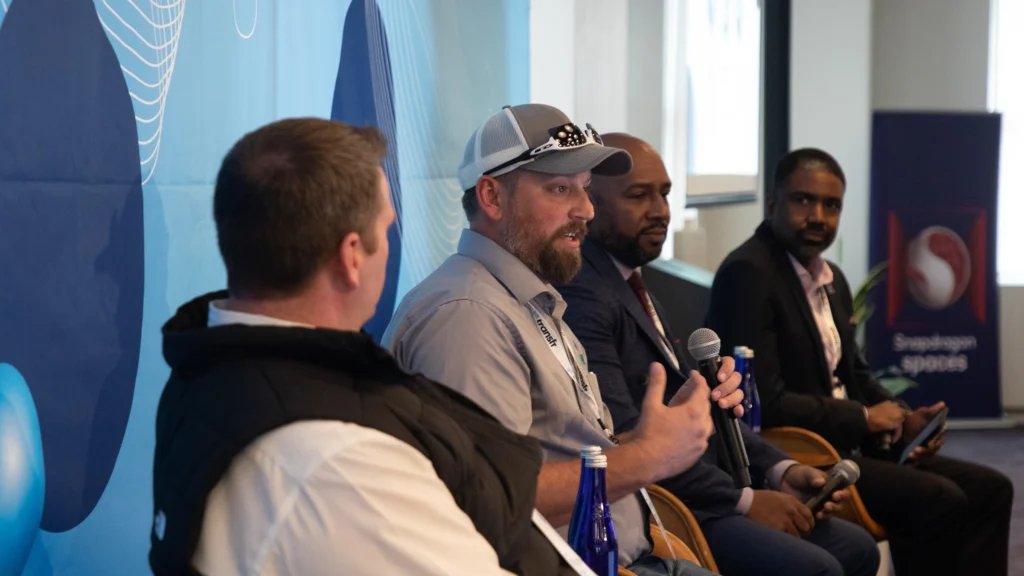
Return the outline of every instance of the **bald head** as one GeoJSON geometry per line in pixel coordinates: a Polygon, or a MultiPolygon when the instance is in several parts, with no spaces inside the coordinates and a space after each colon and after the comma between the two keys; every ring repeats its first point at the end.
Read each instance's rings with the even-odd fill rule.
{"type": "Polygon", "coordinates": [[[650,145],[641,139],[627,133],[617,132],[619,133],[602,134],[602,140],[606,146],[624,149],[631,153],[638,152],[644,150],[656,153],[650,145]]]}
{"type": "MultiPolygon", "coordinates": [[[[637,163],[647,164],[653,161],[663,166],[660,155],[646,142],[636,137],[626,133],[611,133],[601,135],[605,146],[623,149],[627,151],[633,159],[634,167],[632,171],[622,176],[605,176],[593,175],[591,191],[602,197],[609,191],[620,187],[629,180],[632,175],[637,172],[637,163]]],[[[645,172],[642,168],[639,172],[645,172]]]]}
{"type": "Polygon", "coordinates": [[[658,257],[666,236],[670,215],[667,198],[672,185],[660,155],[649,143],[623,132],[601,135],[605,145],[627,150],[633,158],[633,169],[625,175],[616,177],[593,176],[591,190],[595,213],[594,219],[590,224],[590,239],[594,240],[621,262],[631,267],[640,266],[658,257]]]}

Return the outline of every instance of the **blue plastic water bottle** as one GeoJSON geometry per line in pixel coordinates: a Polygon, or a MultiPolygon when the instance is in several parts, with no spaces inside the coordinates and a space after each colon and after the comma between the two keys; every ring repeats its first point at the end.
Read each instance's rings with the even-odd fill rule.
{"type": "Polygon", "coordinates": [[[618,572],[618,554],[617,543],[606,492],[605,476],[607,465],[607,457],[601,453],[600,447],[585,445],[581,451],[583,459],[579,490],[569,529],[569,544],[585,563],[599,576],[616,576],[618,572]]]}
{"type": "Polygon", "coordinates": [[[749,348],[745,348],[744,375],[744,388],[745,400],[744,409],[745,411],[743,419],[755,434],[760,434],[761,428],[761,409],[757,387],[754,366],[754,351],[749,348]]]}

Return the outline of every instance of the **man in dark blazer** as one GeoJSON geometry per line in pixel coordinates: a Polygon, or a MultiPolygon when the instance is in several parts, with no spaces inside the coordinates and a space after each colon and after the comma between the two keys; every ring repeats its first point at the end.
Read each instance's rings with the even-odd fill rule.
{"type": "MultiPolygon", "coordinates": [[[[646,388],[646,376],[651,362],[663,363],[668,375],[666,394],[671,395],[683,384],[689,371],[680,342],[660,319],[664,316],[657,302],[643,288],[639,268],[659,255],[668,231],[669,212],[666,198],[671,184],[659,155],[646,143],[624,134],[605,135],[605,143],[629,150],[635,164],[626,177],[594,177],[591,193],[596,213],[582,251],[584,259],[581,271],[570,284],[557,287],[568,304],[564,318],[583,344],[618,432],[636,427],[646,388]]],[[[877,546],[868,534],[858,526],[827,517],[834,509],[834,503],[816,520],[801,500],[824,483],[825,473],[794,462],[742,426],[755,488],[771,484],[775,489],[736,489],[730,475],[718,466],[715,436],[703,460],[685,473],[660,483],[691,507],[703,530],[722,574],[799,576],[815,574],[875,576],[879,561],[877,546]]]]}
{"type": "Polygon", "coordinates": [[[981,466],[936,455],[944,440],[944,432],[926,446],[916,450],[909,466],[895,463],[907,438],[913,438],[944,405],[940,403],[912,411],[875,381],[856,345],[851,290],[840,268],[820,256],[836,236],[845,191],[846,179],[836,159],[819,149],[802,149],[790,153],[778,163],[768,201],[768,218],[749,240],[729,255],[719,269],[713,284],[708,325],[719,334],[724,346],[745,345],[755,349],[755,369],[764,426],[797,426],[819,433],[844,455],[851,455],[862,471],[857,487],[871,516],[887,530],[897,575],[923,574],[1006,575],[1009,525],[1013,493],[1012,483],[1000,473],[981,466]]]}

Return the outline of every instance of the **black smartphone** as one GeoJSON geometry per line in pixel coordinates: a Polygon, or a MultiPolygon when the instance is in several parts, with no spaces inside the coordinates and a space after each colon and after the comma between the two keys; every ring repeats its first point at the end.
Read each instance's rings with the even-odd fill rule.
{"type": "Polygon", "coordinates": [[[926,445],[940,433],[944,429],[948,413],[948,407],[943,407],[921,431],[912,441],[907,444],[900,458],[899,463],[903,464],[908,461],[908,458],[915,448],[926,445]]]}

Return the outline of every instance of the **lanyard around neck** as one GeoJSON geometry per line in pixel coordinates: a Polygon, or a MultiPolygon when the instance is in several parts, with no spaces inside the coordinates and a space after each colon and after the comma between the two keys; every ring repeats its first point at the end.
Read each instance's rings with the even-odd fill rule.
{"type": "Polygon", "coordinates": [[[570,342],[565,338],[560,326],[551,331],[543,317],[533,304],[528,304],[529,308],[533,317],[534,324],[544,339],[549,349],[573,383],[579,409],[586,414],[583,405],[585,403],[595,419],[611,440],[615,438],[602,419],[602,411],[592,386],[582,371],[586,368],[585,358],[582,350],[574,340],[570,342]],[[573,352],[569,350],[568,346],[572,346],[573,352]]]}
{"type": "MultiPolygon", "coordinates": [[[[582,371],[585,366],[584,356],[574,340],[571,344],[577,353],[578,364],[563,344],[566,340],[560,328],[556,328],[557,336],[548,328],[543,317],[533,304],[529,304],[534,323],[545,340],[549,348],[573,382],[578,404],[583,413],[581,397],[585,399],[591,409],[598,424],[613,443],[618,444],[618,440],[602,420],[600,408],[592,388],[583,376],[582,371]]],[[[658,526],[660,527],[668,549],[673,559],[678,559],[665,530],[659,515],[645,488],[640,488],[640,492],[658,526]]],[[[534,521],[543,532],[543,527],[537,522],[539,514],[535,509],[534,514],[534,521]]],[[[568,557],[562,554],[568,562],[568,557]]]]}

